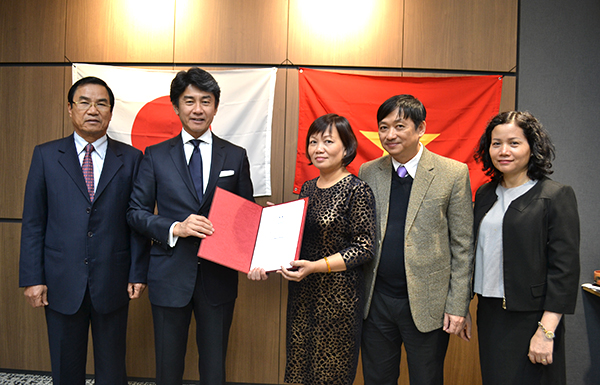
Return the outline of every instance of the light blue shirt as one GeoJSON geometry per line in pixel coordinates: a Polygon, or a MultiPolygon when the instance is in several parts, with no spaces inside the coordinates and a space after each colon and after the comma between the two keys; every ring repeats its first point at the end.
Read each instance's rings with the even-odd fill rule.
{"type": "Polygon", "coordinates": [[[530,180],[522,185],[512,188],[507,188],[503,187],[499,184],[496,189],[498,199],[484,217],[481,222],[478,235],[475,262],[474,291],[479,294],[485,297],[500,298],[504,298],[503,261],[503,244],[502,229],[504,216],[510,204],[531,189],[538,181],[530,180]]]}

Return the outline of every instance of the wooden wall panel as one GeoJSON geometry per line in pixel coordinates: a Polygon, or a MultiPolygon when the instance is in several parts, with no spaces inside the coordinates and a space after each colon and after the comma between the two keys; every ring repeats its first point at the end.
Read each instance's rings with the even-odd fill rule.
{"type": "Polygon", "coordinates": [[[25,185],[34,146],[44,142],[62,137],[63,116],[62,112],[65,107],[63,100],[63,69],[59,67],[0,67],[0,136],[0,185],[2,189],[0,193],[0,218],[21,218],[25,185]]]}
{"type": "Polygon", "coordinates": [[[28,0],[24,1],[0,1],[0,62],[63,62],[64,58],[66,7],[66,0],[28,0]]]}
{"type": "Polygon", "coordinates": [[[65,54],[70,62],[128,62],[173,63],[173,44],[175,0],[154,1],[149,5],[147,1],[139,0],[130,0],[126,1],[116,0],[99,1],[93,0],[68,1],[67,11],[66,44],[65,54]]]}
{"type": "Polygon", "coordinates": [[[500,108],[500,112],[514,110],[516,109],[516,76],[505,76],[503,80],[503,86],[501,100],[500,108]]]}
{"type": "Polygon", "coordinates": [[[279,64],[286,60],[287,16],[287,2],[279,0],[201,0],[177,0],[174,57],[175,62],[202,63],[222,63],[279,64]]]}
{"type": "Polygon", "coordinates": [[[11,223],[0,223],[0,359],[0,368],[28,370],[50,371],[50,364],[46,324],[43,308],[35,309],[30,306],[23,295],[23,289],[18,288],[18,267],[21,224],[11,223]]]}
{"type": "Polygon", "coordinates": [[[288,57],[291,62],[296,65],[402,67],[402,50],[403,22],[402,13],[404,0],[382,1],[339,0],[326,2],[319,0],[290,0],[289,52],[288,57]]]}
{"type": "Polygon", "coordinates": [[[517,15],[518,0],[463,0],[457,1],[435,0],[406,0],[405,21],[404,52],[404,68],[447,69],[468,70],[511,71],[516,65],[517,15]]]}

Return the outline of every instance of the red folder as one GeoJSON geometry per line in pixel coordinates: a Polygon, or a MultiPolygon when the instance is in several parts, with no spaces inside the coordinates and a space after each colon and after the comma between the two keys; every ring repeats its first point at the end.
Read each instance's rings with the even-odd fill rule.
{"type": "Polygon", "coordinates": [[[289,262],[299,258],[308,200],[307,198],[271,206],[263,207],[217,186],[208,218],[212,223],[215,230],[213,234],[203,239],[198,252],[199,257],[222,265],[241,272],[248,273],[252,267],[261,267],[268,271],[278,270],[282,266],[289,266],[289,262]]]}

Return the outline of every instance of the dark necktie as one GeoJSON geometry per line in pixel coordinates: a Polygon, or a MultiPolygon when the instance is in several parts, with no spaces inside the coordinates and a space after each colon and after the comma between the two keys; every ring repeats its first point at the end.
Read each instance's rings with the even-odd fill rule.
{"type": "Polygon", "coordinates": [[[404,178],[408,174],[406,168],[404,166],[400,166],[397,170],[397,173],[400,178],[404,178]]]}
{"type": "Polygon", "coordinates": [[[202,159],[199,146],[201,140],[198,139],[190,140],[190,142],[194,147],[194,149],[188,165],[191,176],[196,190],[199,201],[201,202],[203,197],[203,174],[202,159]]]}
{"type": "Polygon", "coordinates": [[[94,188],[94,179],[93,164],[91,154],[94,149],[93,145],[88,143],[85,148],[85,154],[84,159],[82,165],[82,169],[87,188],[90,199],[93,203],[95,193],[94,188]]]}

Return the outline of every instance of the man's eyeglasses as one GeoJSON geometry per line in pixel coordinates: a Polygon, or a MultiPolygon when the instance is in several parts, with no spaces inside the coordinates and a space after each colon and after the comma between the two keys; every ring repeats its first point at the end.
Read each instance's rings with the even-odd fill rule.
{"type": "Polygon", "coordinates": [[[77,102],[75,101],[73,102],[79,111],[86,111],[93,106],[95,106],[95,107],[98,111],[105,112],[109,110],[111,106],[106,102],[102,101],[98,102],[82,101],[77,102]]]}

